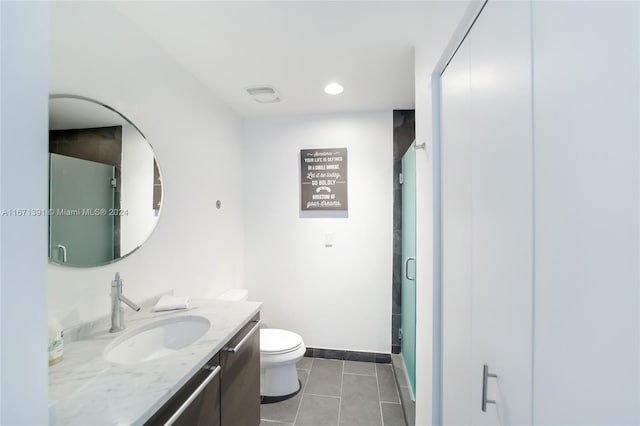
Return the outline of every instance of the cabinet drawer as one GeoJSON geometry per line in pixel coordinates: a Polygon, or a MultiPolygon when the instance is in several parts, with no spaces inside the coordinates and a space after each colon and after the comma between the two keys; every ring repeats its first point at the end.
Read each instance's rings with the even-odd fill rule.
{"type": "Polygon", "coordinates": [[[202,370],[197,373],[166,403],[144,424],[150,426],[165,425],[183,406],[184,410],[172,420],[172,425],[196,426],[220,426],[220,389],[221,369],[215,370],[220,364],[220,357],[217,353],[205,366],[202,370]],[[208,379],[208,384],[204,384],[208,379]]]}
{"type": "Polygon", "coordinates": [[[260,422],[260,349],[259,314],[252,318],[229,342],[227,346],[220,353],[222,370],[221,375],[221,394],[222,407],[221,412],[222,426],[258,426],[260,422]]]}

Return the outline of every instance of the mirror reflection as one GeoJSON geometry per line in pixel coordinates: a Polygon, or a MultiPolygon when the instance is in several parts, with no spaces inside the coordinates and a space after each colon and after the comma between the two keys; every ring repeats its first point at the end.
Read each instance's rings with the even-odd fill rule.
{"type": "Polygon", "coordinates": [[[52,95],[49,104],[49,165],[50,169],[49,194],[49,258],[52,263],[69,266],[88,267],[107,264],[129,255],[145,242],[155,227],[160,213],[162,201],[162,182],[159,168],[152,148],[138,128],[119,112],[97,101],[87,98],[69,95],[52,95]]]}

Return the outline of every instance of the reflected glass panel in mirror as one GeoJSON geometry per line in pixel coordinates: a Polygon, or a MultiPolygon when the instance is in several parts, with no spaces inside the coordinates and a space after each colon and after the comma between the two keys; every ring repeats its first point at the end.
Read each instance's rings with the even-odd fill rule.
{"type": "Polygon", "coordinates": [[[67,266],[89,267],[107,264],[118,260],[130,254],[143,244],[154,230],[158,220],[162,203],[162,184],[160,171],[153,149],[138,128],[123,115],[112,108],[89,98],[69,95],[51,95],[49,107],[49,151],[50,155],[49,210],[49,262],[67,266]]]}

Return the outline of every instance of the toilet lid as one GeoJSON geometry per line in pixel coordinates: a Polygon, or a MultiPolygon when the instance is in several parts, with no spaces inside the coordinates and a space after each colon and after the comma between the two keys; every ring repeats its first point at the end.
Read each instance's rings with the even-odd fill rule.
{"type": "Polygon", "coordinates": [[[302,344],[302,340],[301,336],[290,331],[278,329],[260,329],[260,348],[261,352],[270,352],[270,353],[287,351],[298,348],[302,344]]]}

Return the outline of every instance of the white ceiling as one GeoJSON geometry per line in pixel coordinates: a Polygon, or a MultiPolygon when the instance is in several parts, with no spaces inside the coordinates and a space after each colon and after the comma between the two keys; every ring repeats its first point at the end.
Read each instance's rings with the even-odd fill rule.
{"type": "Polygon", "coordinates": [[[414,108],[414,45],[428,46],[436,61],[469,3],[465,1],[436,2],[432,1],[260,1],[194,2],[174,1],[170,2],[123,2],[116,5],[117,9],[164,49],[224,102],[243,116],[397,109],[414,108]],[[279,91],[282,102],[275,104],[257,104],[245,91],[246,86],[273,85],[279,91]],[[338,96],[325,95],[323,88],[329,81],[337,81],[344,85],[345,92],[338,96]]]}
{"type": "Polygon", "coordinates": [[[118,113],[98,103],[88,101],[74,98],[55,98],[49,100],[49,130],[74,129],[105,127],[122,125],[128,121],[118,113]]]}

